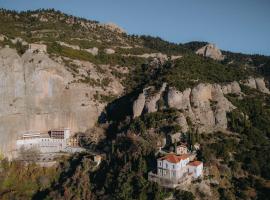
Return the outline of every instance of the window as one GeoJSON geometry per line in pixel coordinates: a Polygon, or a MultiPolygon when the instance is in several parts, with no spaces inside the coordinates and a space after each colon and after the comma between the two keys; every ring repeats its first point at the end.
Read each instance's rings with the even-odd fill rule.
{"type": "Polygon", "coordinates": [[[173,169],[175,169],[175,165],[173,163],[172,167],[173,165],[173,169]]]}
{"type": "Polygon", "coordinates": [[[168,164],[166,162],[166,168],[168,168],[168,164]]]}

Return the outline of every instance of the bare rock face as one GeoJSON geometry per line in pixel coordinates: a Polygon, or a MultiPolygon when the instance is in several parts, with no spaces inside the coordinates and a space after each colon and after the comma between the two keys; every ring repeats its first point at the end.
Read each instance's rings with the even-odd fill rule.
{"type": "Polygon", "coordinates": [[[109,30],[114,31],[118,33],[126,33],[124,29],[113,23],[109,23],[102,25],[103,26],[109,29],[109,30]]]}
{"type": "Polygon", "coordinates": [[[257,89],[257,87],[255,79],[252,77],[249,78],[249,79],[242,81],[243,84],[251,88],[256,89],[257,89]]]}
{"type": "MultiPolygon", "coordinates": [[[[212,87],[212,109],[214,110],[215,122],[215,128],[218,129],[223,129],[223,130],[227,128],[227,118],[226,114],[232,110],[236,108],[229,100],[225,97],[221,87],[219,84],[213,84],[212,87]]],[[[239,94],[241,94],[241,89],[236,86],[237,85],[239,86],[238,82],[237,84],[233,82],[231,84],[227,84],[231,86],[231,88],[232,88],[230,93],[239,94]],[[238,90],[239,88],[240,90],[240,91],[238,90]],[[236,87],[235,89],[233,88],[236,87]]]]}
{"type": "Polygon", "coordinates": [[[191,103],[193,112],[196,117],[196,122],[201,124],[202,125],[198,127],[200,132],[206,131],[210,129],[215,123],[215,119],[213,110],[211,109],[210,100],[212,99],[211,88],[212,90],[212,85],[208,84],[199,84],[199,85],[193,88],[191,94],[191,103]]]}
{"type": "Polygon", "coordinates": [[[235,81],[230,83],[229,83],[221,86],[221,87],[223,94],[231,94],[229,93],[235,94],[239,94],[241,93],[241,89],[239,83],[235,81]]]}
{"type": "Polygon", "coordinates": [[[150,113],[152,112],[156,112],[157,110],[157,103],[161,97],[162,93],[165,91],[167,84],[165,83],[164,82],[160,90],[155,94],[147,98],[146,102],[145,103],[145,108],[146,112],[150,113]]]}
{"type": "MultiPolygon", "coordinates": [[[[73,133],[78,132],[83,132],[94,126],[105,105],[104,103],[99,103],[91,99],[97,90],[103,91],[103,89],[96,88],[87,84],[77,82],[73,84],[74,78],[64,65],[58,63],[49,58],[46,53],[34,53],[28,50],[21,58],[14,49],[4,48],[0,50],[0,138],[0,151],[6,155],[9,156],[14,148],[16,139],[20,135],[27,131],[36,131],[45,132],[51,129],[59,128],[63,127],[70,128],[73,133]]],[[[109,91],[118,91],[120,93],[121,89],[114,90],[112,87],[109,91]]]]}
{"type": "Polygon", "coordinates": [[[163,83],[163,84],[159,91],[153,94],[149,94],[153,89],[152,87],[146,88],[144,89],[142,93],[139,94],[138,98],[134,101],[133,106],[133,118],[140,116],[144,110],[148,113],[155,112],[157,111],[157,103],[160,99],[162,95],[166,88],[167,84],[165,83],[163,83]]]}
{"type": "Polygon", "coordinates": [[[224,57],[219,49],[213,44],[209,44],[205,45],[205,46],[201,48],[196,51],[196,54],[201,55],[205,57],[208,57],[219,61],[224,60],[224,57]]]}
{"type": "Polygon", "coordinates": [[[189,88],[181,92],[173,88],[169,88],[167,95],[167,102],[169,107],[178,109],[183,111],[183,115],[180,124],[180,119],[179,122],[180,126],[186,131],[186,125],[184,122],[183,117],[185,117],[186,122],[188,117],[199,132],[207,132],[219,129],[227,129],[227,120],[226,113],[236,108],[228,100],[223,94],[234,93],[240,94],[241,90],[237,82],[233,82],[222,87],[218,84],[200,84],[192,89],[189,88]]]}
{"type": "Polygon", "coordinates": [[[266,88],[264,79],[262,78],[257,78],[255,80],[256,82],[256,86],[258,90],[264,93],[270,94],[270,92],[268,88],[266,88]]]}
{"type": "Polygon", "coordinates": [[[113,49],[108,48],[103,51],[107,54],[114,54],[115,52],[115,50],[113,49]]]}
{"type": "Polygon", "coordinates": [[[90,53],[95,56],[99,54],[98,53],[99,49],[97,47],[93,47],[93,48],[86,49],[84,50],[90,53]]]}
{"type": "Polygon", "coordinates": [[[138,98],[134,101],[133,106],[133,118],[140,116],[144,108],[145,102],[145,97],[144,93],[140,93],[142,94],[139,94],[138,98]]]}
{"type": "Polygon", "coordinates": [[[250,77],[249,79],[242,81],[243,84],[251,88],[256,89],[263,93],[270,94],[270,92],[268,88],[266,87],[264,78],[256,78],[250,77]]]}
{"type": "MultiPolygon", "coordinates": [[[[189,128],[187,121],[189,120],[192,124],[192,126],[198,130],[198,132],[208,132],[227,129],[227,113],[236,108],[224,95],[231,94],[242,95],[241,89],[239,83],[235,81],[232,82],[220,85],[221,84],[213,84],[201,83],[193,88],[188,88],[181,92],[172,87],[167,87],[167,85],[163,84],[162,88],[157,92],[151,95],[146,95],[149,88],[145,88],[144,92],[139,95],[138,99],[134,102],[133,109],[134,117],[140,116],[144,110],[149,113],[157,111],[156,105],[166,89],[166,105],[170,108],[174,108],[182,112],[176,120],[181,127],[183,132],[187,132],[189,128]]],[[[257,89],[265,93],[269,93],[269,91],[265,85],[264,79],[260,78],[248,78],[250,79],[240,82],[250,87],[257,89]]]]}
{"type": "Polygon", "coordinates": [[[189,128],[186,118],[182,112],[176,120],[176,122],[180,125],[181,129],[181,130],[183,133],[187,133],[189,129],[189,128]]]}

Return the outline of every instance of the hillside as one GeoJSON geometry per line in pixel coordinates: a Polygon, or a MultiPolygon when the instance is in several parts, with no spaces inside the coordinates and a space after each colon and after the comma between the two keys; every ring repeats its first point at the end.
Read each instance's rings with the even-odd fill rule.
{"type": "MultiPolygon", "coordinates": [[[[214,47],[208,53],[207,42],[192,42],[184,44],[175,44],[155,37],[130,35],[116,25],[106,24],[72,16],[53,10],[41,10],[22,12],[11,11],[2,9],[0,13],[0,199],[169,199],[242,199],[267,199],[270,194],[269,154],[270,146],[270,110],[269,106],[270,98],[268,89],[270,57],[259,55],[249,55],[220,50],[214,47]],[[183,133],[180,141],[186,143],[192,149],[197,142],[201,145],[200,149],[196,151],[197,159],[203,161],[205,166],[204,177],[181,189],[167,189],[148,181],[147,174],[156,168],[156,160],[162,153],[158,150],[162,141],[167,140],[179,132],[183,133]],[[68,126],[74,134],[84,134],[82,144],[88,151],[58,158],[56,166],[42,167],[34,163],[25,163],[17,160],[9,161],[3,157],[13,158],[16,139],[27,131],[44,131],[68,126]],[[100,152],[103,161],[97,167],[90,152],[100,152]],[[222,54],[222,59],[213,59],[212,53],[222,54]]],[[[176,144],[165,144],[165,150],[171,151],[176,144]]]]}

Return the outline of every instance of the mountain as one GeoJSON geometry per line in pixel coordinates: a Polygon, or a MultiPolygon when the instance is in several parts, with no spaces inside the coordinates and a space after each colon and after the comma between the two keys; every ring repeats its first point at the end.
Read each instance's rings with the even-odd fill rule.
{"type": "MultiPolygon", "coordinates": [[[[80,133],[84,135],[82,143],[90,152],[100,152],[103,160],[99,166],[95,165],[89,152],[79,153],[60,158],[55,166],[45,168],[33,163],[26,165],[18,160],[10,161],[3,159],[0,163],[0,199],[165,199],[171,197],[182,199],[267,199],[270,191],[269,157],[270,143],[269,80],[270,57],[261,55],[250,55],[220,50],[215,45],[197,41],[184,44],[172,43],[157,37],[129,35],[121,28],[114,24],[105,24],[72,16],[53,10],[41,10],[22,12],[18,12],[1,9],[0,14],[0,148],[2,157],[13,158],[16,139],[27,131],[38,131],[43,132],[62,127],[69,127],[73,134],[80,133]],[[192,149],[196,142],[202,147],[197,152],[197,159],[203,161],[205,166],[204,178],[196,181],[181,190],[165,189],[147,180],[147,173],[155,169],[160,143],[180,132],[184,136],[180,139],[192,149]]],[[[169,144],[165,147],[169,151],[174,148],[174,144],[169,144]]]]}

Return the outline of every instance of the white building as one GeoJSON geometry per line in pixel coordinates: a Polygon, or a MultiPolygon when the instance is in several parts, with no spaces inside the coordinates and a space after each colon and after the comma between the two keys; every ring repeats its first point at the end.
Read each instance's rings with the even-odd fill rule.
{"type": "Polygon", "coordinates": [[[158,159],[157,160],[157,173],[149,172],[148,177],[150,181],[156,182],[165,187],[175,188],[176,187],[183,183],[196,179],[202,176],[203,174],[203,163],[200,161],[194,161],[190,162],[190,158],[189,154],[180,155],[180,156],[171,153],[167,155],[158,159]]]}
{"type": "Polygon", "coordinates": [[[69,145],[70,131],[69,129],[61,129],[57,130],[52,130],[47,133],[42,133],[30,132],[23,134],[21,138],[16,141],[16,148],[18,152],[21,149],[27,150],[30,149],[34,149],[41,153],[50,153],[59,152],[63,151],[64,152],[69,145]]]}

